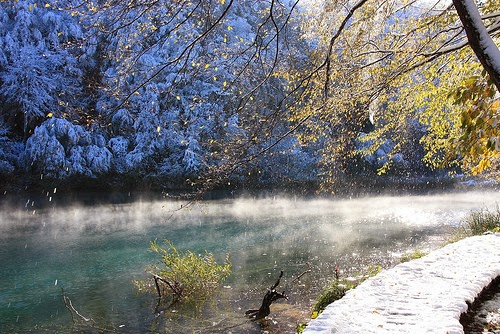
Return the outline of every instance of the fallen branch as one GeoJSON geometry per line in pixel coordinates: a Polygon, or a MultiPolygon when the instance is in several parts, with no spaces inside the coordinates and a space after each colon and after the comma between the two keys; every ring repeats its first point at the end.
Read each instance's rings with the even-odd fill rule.
{"type": "Polygon", "coordinates": [[[91,322],[93,327],[96,323],[92,318],[88,318],[79,313],[74,307],[71,300],[68,296],[66,296],[63,289],[61,288],[63,300],[65,306],[69,311],[71,315],[73,323],[78,323],[77,319],[81,319],[82,320],[86,323],[91,322]],[[79,318],[75,319],[75,314],[79,318]]]}
{"type": "Polygon", "coordinates": [[[67,296],[66,296],[64,291],[61,287],[62,298],[66,308],[70,312],[74,327],[80,326],[82,328],[78,328],[78,332],[89,332],[88,327],[92,328],[91,332],[106,333],[116,333],[117,329],[111,326],[106,328],[107,327],[102,327],[97,325],[96,321],[92,318],[83,316],[81,313],[79,313],[73,305],[71,299],[67,296]]]}

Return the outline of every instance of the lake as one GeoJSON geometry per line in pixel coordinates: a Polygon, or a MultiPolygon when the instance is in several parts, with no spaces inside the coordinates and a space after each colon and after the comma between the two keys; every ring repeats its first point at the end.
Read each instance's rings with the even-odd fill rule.
{"type": "Polygon", "coordinates": [[[431,250],[441,246],[472,210],[488,209],[495,210],[500,202],[500,193],[496,191],[469,192],[345,199],[245,198],[198,202],[193,204],[171,201],[137,201],[133,203],[79,206],[57,205],[59,195],[54,191],[43,200],[52,202],[53,206],[40,206],[28,198],[17,206],[3,205],[0,220],[0,333],[100,333],[105,331],[124,333],[261,333],[264,328],[271,333],[294,333],[297,323],[308,319],[310,309],[321,289],[333,278],[336,265],[344,276],[355,276],[377,266],[388,267],[395,265],[406,251],[418,249],[431,250]],[[148,264],[157,262],[157,258],[148,251],[149,241],[169,239],[181,251],[190,250],[196,253],[212,252],[220,263],[229,254],[233,266],[232,273],[212,300],[202,304],[158,308],[156,295],[139,293],[132,280],[146,278],[148,264]],[[269,320],[258,324],[244,318],[245,310],[259,307],[267,288],[274,284],[282,269],[284,275],[278,290],[285,289],[290,298],[274,304],[269,320]],[[93,319],[95,324],[92,328],[78,319],[75,324],[63,301],[63,292],[82,316],[93,319]],[[307,270],[312,270],[297,280],[293,278],[307,270]]]}

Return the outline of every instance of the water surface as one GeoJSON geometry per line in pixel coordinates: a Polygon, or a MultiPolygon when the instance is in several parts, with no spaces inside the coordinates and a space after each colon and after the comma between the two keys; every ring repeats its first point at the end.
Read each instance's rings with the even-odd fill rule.
{"type": "MultiPolygon", "coordinates": [[[[459,225],[470,211],[488,208],[494,211],[500,201],[499,192],[469,192],[463,193],[420,196],[375,197],[347,200],[304,200],[296,198],[235,199],[195,203],[186,207],[186,203],[163,201],[140,201],[131,204],[38,208],[29,199],[18,208],[3,208],[0,218],[0,332],[37,332],[58,333],[101,332],[105,329],[121,333],[181,333],[204,332],[260,333],[263,327],[274,333],[293,333],[297,322],[306,320],[311,306],[322,287],[331,280],[336,266],[340,267],[343,275],[355,275],[377,265],[388,267],[397,263],[404,252],[417,248],[432,249],[439,247],[459,225]],[[146,277],[147,265],[157,260],[148,250],[149,241],[168,239],[180,250],[209,251],[221,262],[229,252],[233,266],[233,273],[212,301],[201,306],[181,306],[156,309],[156,296],[137,293],[132,280],[146,277]],[[281,269],[285,272],[280,288],[285,289],[290,299],[275,305],[269,321],[259,324],[248,321],[243,317],[245,310],[258,307],[267,288],[275,282],[281,269]],[[81,314],[94,320],[98,329],[93,329],[73,321],[62,300],[62,290],[81,314]],[[307,269],[312,270],[298,281],[292,279],[307,269]]],[[[49,199],[57,204],[57,197],[49,199]]]]}

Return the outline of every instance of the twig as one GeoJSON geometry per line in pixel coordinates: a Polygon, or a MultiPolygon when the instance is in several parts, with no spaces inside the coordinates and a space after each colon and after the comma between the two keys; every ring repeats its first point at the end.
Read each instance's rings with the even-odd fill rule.
{"type": "Polygon", "coordinates": [[[307,273],[309,273],[313,270],[310,269],[308,269],[306,270],[291,281],[292,282],[299,280],[299,279],[307,273]]]}

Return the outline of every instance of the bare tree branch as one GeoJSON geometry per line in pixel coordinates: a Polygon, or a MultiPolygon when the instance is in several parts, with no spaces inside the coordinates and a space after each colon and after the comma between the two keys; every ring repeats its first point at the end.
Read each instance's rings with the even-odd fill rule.
{"type": "Polygon", "coordinates": [[[183,60],[187,53],[188,56],[192,50],[196,45],[213,31],[222,21],[225,16],[226,16],[234,1],[235,0],[230,0],[229,4],[226,7],[222,13],[212,25],[206,30],[198,36],[184,48],[178,56],[174,59],[168,62],[163,65],[149,77],[136,87],[133,91],[129,93],[115,109],[117,110],[121,108],[134,94],[149,83],[166,69],[174,64],[178,63],[183,60]]]}
{"type": "Polygon", "coordinates": [[[362,7],[368,0],[361,0],[353,6],[349,11],[340,25],[336,32],[332,37],[330,41],[328,49],[324,63],[320,65],[320,69],[326,66],[325,80],[324,87],[324,98],[326,99],[328,96],[328,89],[330,78],[329,80],[331,69],[331,57],[336,40],[340,36],[351,17],[354,15],[355,11],[362,7]]]}

